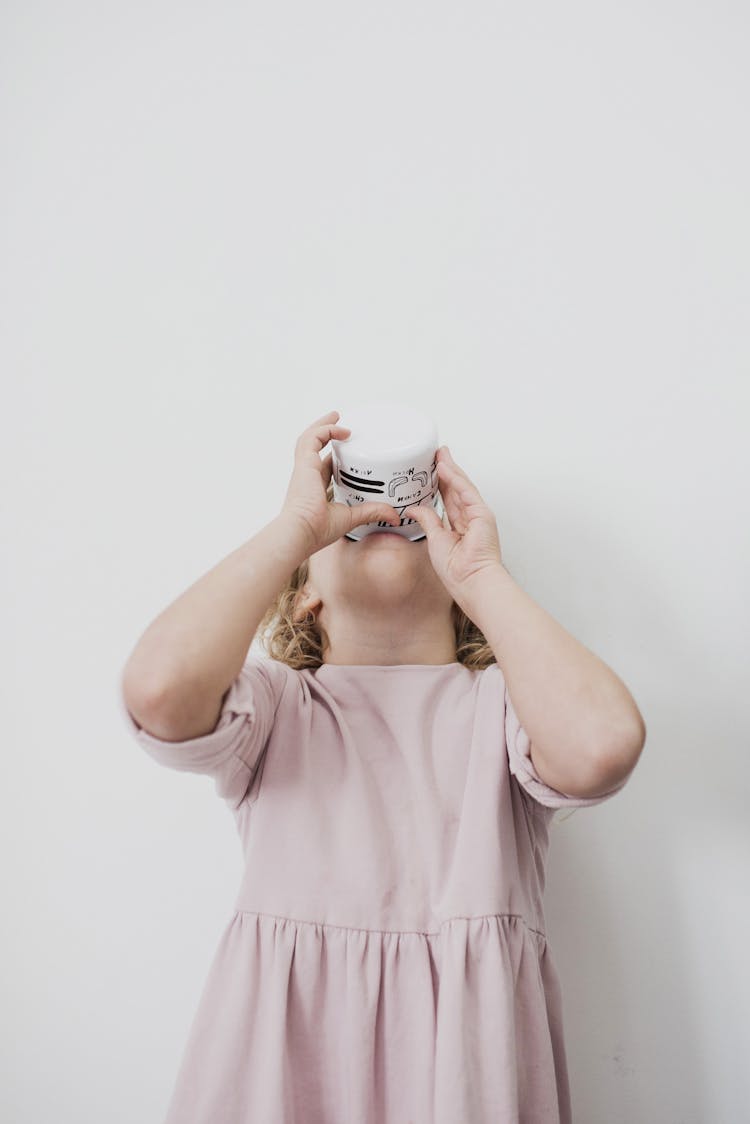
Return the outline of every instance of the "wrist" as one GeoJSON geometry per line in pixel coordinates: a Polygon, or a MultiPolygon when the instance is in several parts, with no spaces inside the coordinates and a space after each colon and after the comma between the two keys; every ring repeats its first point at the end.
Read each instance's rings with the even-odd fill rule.
{"type": "Polygon", "coordinates": [[[293,519],[282,513],[271,520],[267,525],[266,529],[273,545],[274,554],[278,557],[280,564],[285,565],[287,569],[295,569],[314,552],[313,536],[311,530],[301,521],[293,519]]]}
{"type": "Polygon", "coordinates": [[[487,566],[462,584],[460,588],[454,593],[454,599],[472,620],[476,620],[476,615],[486,608],[488,602],[492,602],[498,595],[502,595],[505,590],[515,584],[513,578],[501,562],[487,566]]]}

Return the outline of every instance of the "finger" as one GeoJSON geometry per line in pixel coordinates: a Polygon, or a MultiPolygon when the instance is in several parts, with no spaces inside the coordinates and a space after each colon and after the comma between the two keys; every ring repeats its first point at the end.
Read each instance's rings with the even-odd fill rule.
{"type": "Polygon", "coordinates": [[[452,487],[456,495],[466,504],[483,504],[483,500],[477,488],[469,478],[456,464],[452,459],[438,462],[438,470],[441,479],[447,481],[452,487]]]}
{"type": "Polygon", "coordinates": [[[315,433],[325,425],[331,426],[336,424],[340,416],[338,411],[332,410],[318,418],[304,429],[300,434],[297,440],[298,445],[315,433]]]}
{"type": "Polygon", "coordinates": [[[330,440],[343,439],[352,431],[347,427],[331,424],[311,427],[300,435],[295,446],[295,455],[306,458],[312,453],[318,454],[328,444],[330,440]]]}
{"type": "Polygon", "coordinates": [[[401,517],[398,511],[388,504],[384,502],[373,502],[371,507],[365,507],[365,511],[366,517],[364,522],[387,522],[394,526],[399,526],[401,522],[401,517]]]}
{"type": "Polygon", "coordinates": [[[315,435],[322,429],[335,427],[341,417],[338,410],[332,410],[318,418],[305,429],[300,436],[300,441],[311,435],[315,435]]]}
{"type": "Polygon", "coordinates": [[[464,506],[457,494],[453,485],[448,478],[440,478],[440,484],[439,491],[443,501],[443,505],[450,520],[452,526],[462,534],[465,533],[466,527],[464,506]]]}
{"type": "Polygon", "coordinates": [[[440,459],[438,463],[439,485],[439,491],[453,527],[461,534],[466,533],[467,521],[466,503],[458,490],[461,478],[452,470],[448,460],[440,459]]]}
{"type": "Polygon", "coordinates": [[[332,410],[318,418],[306,428],[311,429],[316,428],[325,423],[335,422],[340,416],[339,411],[335,410],[332,410]]]}
{"type": "Polygon", "coordinates": [[[351,430],[347,427],[337,424],[320,426],[313,431],[312,437],[313,441],[320,441],[320,446],[318,452],[332,439],[341,439],[350,434],[351,430]]]}
{"type": "Polygon", "coordinates": [[[401,525],[399,512],[390,505],[384,502],[370,501],[364,504],[353,507],[335,500],[334,506],[344,508],[346,512],[346,529],[352,529],[358,526],[372,523],[387,522],[395,526],[401,525]]]}
{"type": "Polygon", "coordinates": [[[473,502],[483,502],[482,498],[476,486],[465,471],[453,458],[447,446],[443,446],[441,450],[445,454],[441,458],[441,462],[444,466],[444,470],[452,470],[453,474],[463,482],[464,487],[457,486],[460,494],[464,494],[471,493],[473,497],[473,502]]]}
{"type": "Polygon", "coordinates": [[[442,531],[449,531],[432,505],[424,504],[419,504],[407,509],[406,513],[418,523],[428,538],[442,531]]]}
{"type": "Polygon", "coordinates": [[[458,463],[454,459],[447,445],[443,445],[439,450],[438,463],[452,467],[454,471],[468,479],[468,476],[458,463]]]}

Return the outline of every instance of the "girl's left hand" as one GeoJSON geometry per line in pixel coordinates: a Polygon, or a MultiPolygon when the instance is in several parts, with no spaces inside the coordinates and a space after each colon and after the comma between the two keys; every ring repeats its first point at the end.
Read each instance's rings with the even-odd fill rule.
{"type": "Polygon", "coordinates": [[[441,446],[437,451],[438,486],[446,511],[442,521],[432,505],[422,504],[408,508],[408,515],[420,524],[427,537],[428,553],[434,569],[456,601],[467,595],[479,576],[502,566],[502,553],[495,516],[465,472],[454,461],[447,446],[441,446]]]}

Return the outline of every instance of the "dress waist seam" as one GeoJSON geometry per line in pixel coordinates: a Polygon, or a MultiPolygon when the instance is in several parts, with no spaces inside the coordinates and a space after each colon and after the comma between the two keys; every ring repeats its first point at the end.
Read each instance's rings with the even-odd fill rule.
{"type": "MultiPolygon", "coordinates": [[[[372,929],[361,927],[340,925],[314,920],[288,917],[237,907],[235,911],[235,916],[239,914],[250,915],[277,921],[290,922],[296,925],[307,925],[324,929],[336,929],[357,932],[362,932],[385,935],[416,935],[428,937],[440,936],[440,930],[432,932],[421,930],[394,930],[372,929]]],[[[479,915],[458,915],[445,919],[441,924],[441,928],[452,921],[457,920],[509,919],[521,921],[528,931],[546,941],[547,937],[545,932],[530,925],[522,914],[512,913],[495,913],[479,915]]]]}

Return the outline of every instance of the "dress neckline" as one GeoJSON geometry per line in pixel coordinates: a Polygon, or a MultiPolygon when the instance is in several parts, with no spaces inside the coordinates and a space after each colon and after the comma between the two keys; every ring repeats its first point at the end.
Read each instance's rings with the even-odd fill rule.
{"type": "Polygon", "coordinates": [[[379,670],[392,671],[408,669],[441,669],[464,666],[460,661],[450,661],[445,663],[429,664],[411,664],[407,663],[386,665],[350,664],[342,664],[324,663],[315,669],[316,674],[325,669],[334,668],[344,671],[361,671],[379,670]]]}

